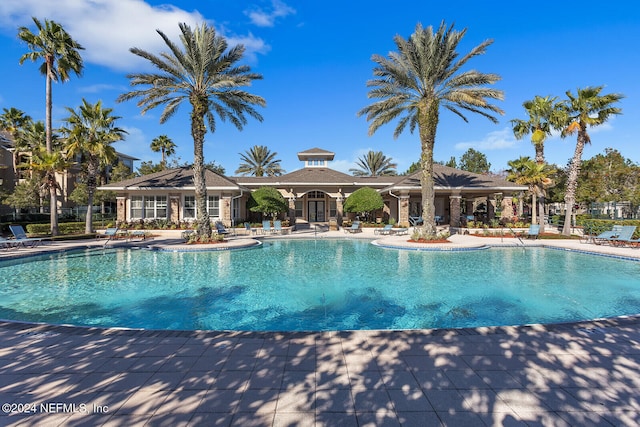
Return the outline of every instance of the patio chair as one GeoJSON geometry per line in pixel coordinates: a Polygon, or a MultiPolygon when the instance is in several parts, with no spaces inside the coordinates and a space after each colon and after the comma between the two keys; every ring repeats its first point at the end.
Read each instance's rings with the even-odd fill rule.
{"type": "Polygon", "coordinates": [[[15,238],[16,246],[21,245],[26,247],[27,242],[32,247],[38,246],[37,244],[41,243],[43,239],[39,238],[29,238],[21,225],[9,225],[10,230],[15,238]]]}
{"type": "Polygon", "coordinates": [[[527,232],[526,237],[528,238],[532,238],[537,239],[539,236],[539,232],[540,228],[539,224],[531,224],[528,231],[527,232]]]}
{"type": "Polygon", "coordinates": [[[424,221],[422,217],[420,216],[415,217],[413,216],[409,216],[409,221],[411,226],[416,226],[422,224],[424,221]]]}
{"type": "Polygon", "coordinates": [[[265,234],[271,234],[272,232],[271,226],[269,220],[264,220],[262,223],[263,228],[262,229],[262,233],[265,234]]]}
{"type": "Polygon", "coordinates": [[[222,222],[218,221],[216,221],[215,224],[215,230],[217,234],[222,235],[227,235],[231,234],[231,232],[227,230],[222,222]]]}
{"type": "Polygon", "coordinates": [[[247,233],[247,235],[254,235],[257,233],[257,229],[256,228],[252,228],[250,223],[249,222],[245,222],[244,224],[245,230],[247,233]]]}
{"type": "Polygon", "coordinates": [[[612,229],[608,231],[603,232],[596,236],[592,239],[594,243],[599,245],[607,242],[611,242],[611,240],[619,236],[623,226],[619,225],[614,225],[612,229]]]}
{"type": "Polygon", "coordinates": [[[273,234],[282,234],[282,222],[279,220],[274,220],[274,227],[272,231],[273,234]]]}
{"type": "Polygon", "coordinates": [[[351,226],[344,229],[345,233],[355,233],[362,232],[361,225],[360,221],[354,221],[351,226]]]}
{"type": "Polygon", "coordinates": [[[390,235],[392,232],[393,225],[392,224],[388,224],[381,228],[377,228],[374,230],[374,234],[379,235],[390,235]]]}

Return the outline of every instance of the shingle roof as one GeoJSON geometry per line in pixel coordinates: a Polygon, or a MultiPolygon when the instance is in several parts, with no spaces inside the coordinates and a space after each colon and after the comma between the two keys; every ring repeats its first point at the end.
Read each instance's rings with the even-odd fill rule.
{"type": "MultiPolygon", "coordinates": [[[[180,168],[168,169],[158,172],[118,182],[107,184],[99,188],[107,190],[122,189],[155,188],[193,188],[194,184],[193,179],[193,171],[192,167],[182,167],[180,168]]],[[[241,189],[236,183],[227,178],[217,174],[209,169],[205,169],[205,182],[207,188],[218,188],[241,189]]]]}
{"type": "Polygon", "coordinates": [[[235,177],[231,178],[240,185],[254,186],[257,185],[280,185],[311,184],[334,185],[354,185],[380,187],[387,186],[397,181],[399,177],[356,177],[328,168],[304,168],[276,177],[235,177]]]}
{"type": "MultiPolygon", "coordinates": [[[[501,189],[525,190],[528,188],[494,176],[478,174],[461,170],[438,164],[434,164],[434,181],[436,189],[460,188],[469,189],[488,189],[492,188],[501,189]]],[[[408,176],[404,177],[392,186],[392,188],[420,188],[420,177],[421,171],[418,171],[408,176]]]]}

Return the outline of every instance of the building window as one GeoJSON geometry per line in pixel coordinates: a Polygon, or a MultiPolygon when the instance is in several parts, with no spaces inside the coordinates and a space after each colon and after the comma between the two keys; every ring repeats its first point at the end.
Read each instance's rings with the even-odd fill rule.
{"type": "Polygon", "coordinates": [[[143,197],[141,196],[132,196],[131,199],[131,217],[132,219],[136,219],[143,218],[143,197]]]}
{"type": "Polygon", "coordinates": [[[144,219],[167,218],[168,209],[167,208],[167,196],[131,196],[131,219],[139,219],[144,218],[144,219]]]}
{"type": "Polygon", "coordinates": [[[195,218],[196,216],[196,209],[195,196],[185,196],[184,198],[183,217],[186,218],[195,218]]]}
{"type": "Polygon", "coordinates": [[[334,218],[337,217],[337,203],[335,199],[329,201],[329,216],[330,218],[334,218]]]}
{"type": "Polygon", "coordinates": [[[210,218],[211,217],[216,217],[216,218],[220,217],[219,200],[219,196],[208,196],[207,205],[207,210],[210,218]]]}
{"type": "Polygon", "coordinates": [[[301,200],[296,200],[295,202],[294,200],[295,212],[295,217],[303,217],[303,201],[301,200]]]}

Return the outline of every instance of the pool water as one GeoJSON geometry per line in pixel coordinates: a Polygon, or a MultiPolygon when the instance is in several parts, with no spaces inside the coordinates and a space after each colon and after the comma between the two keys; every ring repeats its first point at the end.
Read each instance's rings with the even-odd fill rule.
{"type": "Polygon", "coordinates": [[[572,252],[540,248],[498,249],[458,252],[425,252],[385,249],[360,240],[284,240],[266,243],[260,248],[251,250],[207,252],[167,252],[121,249],[97,250],[0,263],[0,319],[94,326],[192,330],[293,331],[448,328],[564,322],[640,313],[640,263],[572,252]]]}

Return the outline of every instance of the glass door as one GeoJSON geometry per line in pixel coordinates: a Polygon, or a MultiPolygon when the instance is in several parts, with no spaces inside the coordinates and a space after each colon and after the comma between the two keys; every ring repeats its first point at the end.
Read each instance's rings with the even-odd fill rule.
{"type": "Polygon", "coordinates": [[[308,201],[308,213],[309,219],[308,217],[309,222],[325,222],[325,201],[308,201]]]}

